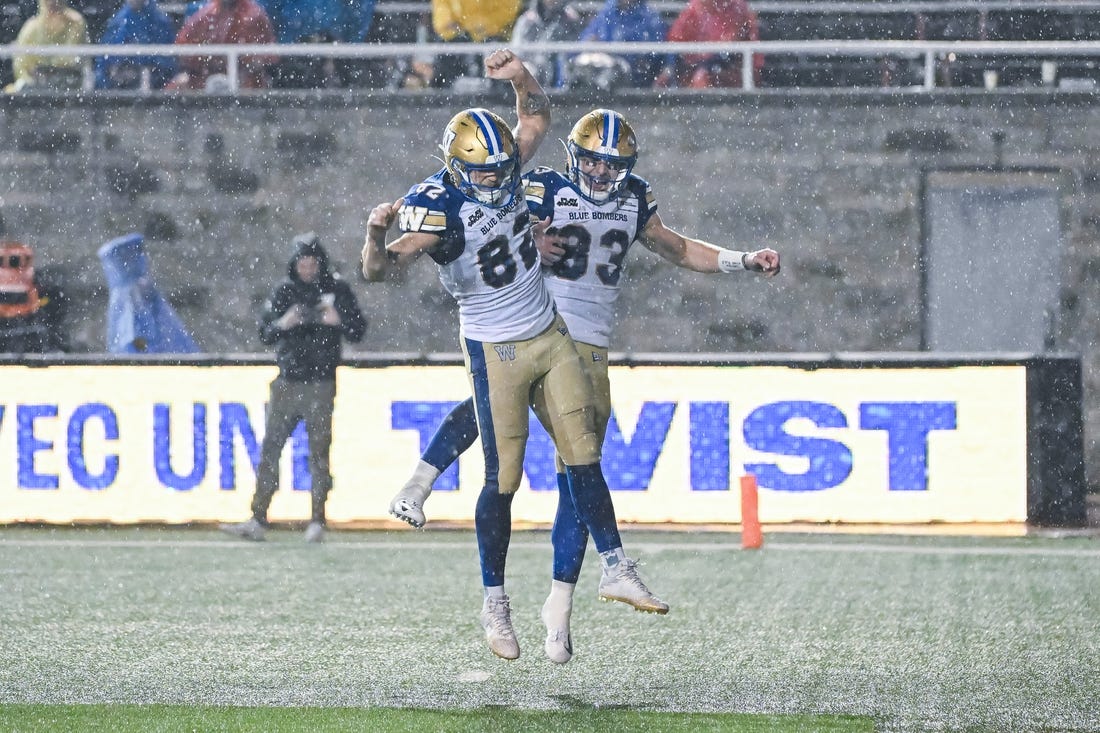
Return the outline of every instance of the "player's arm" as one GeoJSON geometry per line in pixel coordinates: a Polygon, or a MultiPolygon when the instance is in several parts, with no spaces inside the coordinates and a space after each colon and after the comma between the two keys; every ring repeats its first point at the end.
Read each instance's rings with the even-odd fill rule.
{"type": "Polygon", "coordinates": [[[665,226],[658,214],[654,213],[644,227],[640,239],[644,246],[679,267],[703,273],[733,272],[743,270],[759,272],[769,277],[778,274],[780,270],[780,257],[778,252],[768,248],[747,252],[728,249],[697,239],[687,237],[665,226]]]}
{"type": "Polygon", "coordinates": [[[549,99],[537,80],[524,65],[518,56],[509,49],[499,49],[485,58],[486,76],[493,79],[507,80],[511,82],[516,99],[517,125],[513,131],[519,150],[521,168],[530,161],[548,132],[551,120],[549,99]]]}
{"type": "Polygon", "coordinates": [[[423,252],[439,244],[442,238],[433,234],[417,232],[406,232],[392,242],[386,244],[386,236],[394,221],[403,201],[399,200],[391,204],[387,203],[379,204],[373,208],[368,218],[368,231],[361,255],[361,265],[364,279],[373,282],[383,280],[391,265],[404,263],[413,260],[423,252]]]}

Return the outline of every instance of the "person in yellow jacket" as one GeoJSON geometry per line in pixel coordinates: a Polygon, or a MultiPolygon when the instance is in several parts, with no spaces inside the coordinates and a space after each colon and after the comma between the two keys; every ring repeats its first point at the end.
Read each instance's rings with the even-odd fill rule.
{"type": "Polygon", "coordinates": [[[479,43],[494,39],[505,39],[510,37],[512,27],[522,8],[521,0],[433,0],[431,4],[433,30],[444,41],[466,40],[479,43]]]}
{"type": "MultiPolygon", "coordinates": [[[[38,13],[27,20],[22,27],[15,42],[16,46],[55,45],[79,45],[89,43],[85,18],[62,0],[38,0],[38,13]]],[[[14,82],[6,87],[6,91],[18,91],[29,86],[79,86],[85,62],[80,58],[72,56],[44,56],[28,54],[20,54],[13,57],[14,82]]]]}
{"type": "MultiPolygon", "coordinates": [[[[523,8],[523,0],[431,0],[431,35],[423,25],[418,33],[418,42],[471,42],[506,41],[510,39],[513,26],[523,8]]],[[[469,55],[447,54],[437,56],[419,55],[407,62],[408,67],[404,71],[404,87],[450,87],[456,78],[466,75],[480,78],[480,59],[469,55]]]]}

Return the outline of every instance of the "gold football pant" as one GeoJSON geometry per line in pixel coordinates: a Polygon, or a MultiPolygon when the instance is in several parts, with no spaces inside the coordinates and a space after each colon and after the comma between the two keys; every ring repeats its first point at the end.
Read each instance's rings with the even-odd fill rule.
{"type": "Polygon", "coordinates": [[[566,465],[591,465],[599,462],[602,439],[596,428],[595,398],[592,385],[562,318],[557,315],[550,327],[529,340],[500,343],[479,342],[468,338],[463,340],[464,355],[474,397],[474,404],[485,457],[486,487],[495,485],[500,494],[513,494],[519,487],[529,427],[528,408],[532,408],[554,441],[558,454],[566,465]]]}
{"type": "MultiPolygon", "coordinates": [[[[594,404],[595,427],[598,443],[602,448],[611,413],[611,401],[608,371],[608,352],[606,348],[583,343],[578,341],[575,345],[583,367],[593,390],[594,404]]],[[[564,473],[565,469],[560,454],[555,454],[556,473],[564,473]]]]}

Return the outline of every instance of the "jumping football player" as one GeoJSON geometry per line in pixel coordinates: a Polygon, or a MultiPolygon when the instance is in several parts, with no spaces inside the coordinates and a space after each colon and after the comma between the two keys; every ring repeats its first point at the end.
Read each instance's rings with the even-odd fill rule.
{"type": "Polygon", "coordinates": [[[511,529],[511,503],[520,482],[531,407],[554,440],[569,480],[571,506],[594,541],[604,568],[600,591],[665,614],[669,608],[649,591],[624,553],[611,499],[600,465],[601,441],[597,432],[594,393],[565,322],[557,313],[542,274],[530,213],[521,188],[520,167],[529,160],[549,125],[549,108],[544,92],[515,55],[505,49],[491,54],[485,62],[490,77],[511,80],[516,95],[519,124],[514,135],[503,120],[485,109],[467,109],[455,115],[445,128],[443,141],[444,169],[413,188],[399,202],[379,204],[370,212],[362,268],[367,280],[379,280],[392,260],[406,261],[426,252],[438,264],[441,282],[458,302],[464,357],[474,392],[473,405],[482,438],[487,475],[474,513],[485,595],[480,618],[491,650],[504,659],[517,659],[520,650],[510,618],[510,603],[504,587],[505,566],[511,529]],[[386,245],[386,232],[396,220],[403,234],[386,245]]]}
{"type": "MultiPolygon", "coordinates": [[[[677,266],[702,273],[734,273],[747,270],[773,276],[780,271],[780,255],[771,248],[742,253],[679,234],[662,223],[650,185],[632,173],[639,149],[633,129],[619,113],[599,108],[577,120],[566,143],[565,175],[545,166],[537,168],[524,179],[525,196],[533,216],[551,221],[538,243],[546,282],[577,346],[596,397],[596,429],[601,446],[611,413],[607,360],[615,303],[620,293],[623,263],[631,244],[638,242],[677,266]]],[[[572,646],[569,626],[574,588],[579,576],[588,535],[571,502],[567,473],[559,456],[557,460],[559,500],[551,537],[554,550],[553,583],[541,616],[548,629],[545,651],[554,662],[564,663],[572,657],[572,646]]],[[[426,523],[423,508],[435,480],[479,435],[472,400],[465,400],[446,416],[425,450],[410,480],[391,501],[390,513],[418,528],[426,523]]],[[[606,600],[626,600],[606,594],[601,583],[600,596],[606,600]]]]}

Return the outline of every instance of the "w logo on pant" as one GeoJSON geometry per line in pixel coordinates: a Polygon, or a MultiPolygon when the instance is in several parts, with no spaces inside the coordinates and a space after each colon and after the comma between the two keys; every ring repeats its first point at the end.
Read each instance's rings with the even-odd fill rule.
{"type": "Polygon", "coordinates": [[[501,362],[502,361],[514,361],[516,358],[516,349],[515,345],[509,344],[507,345],[493,345],[496,351],[501,362]]]}

